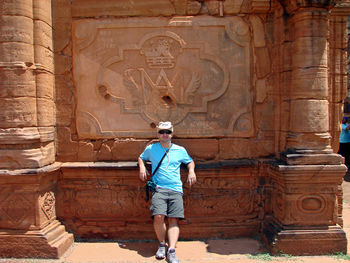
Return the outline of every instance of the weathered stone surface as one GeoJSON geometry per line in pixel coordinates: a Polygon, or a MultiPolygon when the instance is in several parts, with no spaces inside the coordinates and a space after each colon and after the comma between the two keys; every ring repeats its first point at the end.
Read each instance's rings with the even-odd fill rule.
{"type": "Polygon", "coordinates": [[[178,144],[186,148],[190,156],[196,160],[216,160],[219,152],[219,143],[217,139],[197,139],[193,140],[177,139],[173,139],[174,143],[178,144]]]}
{"type": "MultiPolygon", "coordinates": [[[[92,0],[8,0],[0,2],[0,167],[6,170],[0,174],[0,218],[0,251],[8,251],[3,256],[12,256],[20,250],[19,256],[58,257],[71,243],[72,239],[55,219],[55,205],[62,220],[78,235],[89,237],[120,238],[154,238],[149,212],[144,203],[143,184],[138,181],[137,165],[119,161],[134,161],[147,144],[155,137],[155,125],[160,120],[171,120],[175,125],[175,143],[185,146],[197,165],[198,184],[189,189],[185,183],[185,202],[188,219],[181,228],[181,237],[189,238],[244,236],[253,236],[262,231],[264,240],[272,253],[302,254],[345,253],[347,239],[338,224],[342,224],[340,182],[345,170],[342,157],[336,154],[342,114],[342,105],[347,89],[347,11],[339,7],[332,9],[334,3],[329,1],[209,0],[96,1],[92,0]],[[18,172],[17,168],[49,166],[56,160],[66,162],[58,179],[40,174],[34,169],[18,172]],[[26,236],[19,236],[20,231],[26,231],[26,236]]],[[[39,173],[50,174],[46,168],[39,173]]]]}
{"type": "Polygon", "coordinates": [[[30,44],[33,43],[33,19],[27,17],[21,16],[7,16],[3,15],[0,19],[1,26],[0,31],[0,41],[3,42],[22,42],[30,44]]]}
{"type": "Polygon", "coordinates": [[[107,0],[101,0],[97,2],[92,0],[76,0],[72,2],[72,17],[85,17],[104,16],[108,15],[113,16],[170,16],[175,14],[175,8],[172,1],[168,0],[137,1],[131,2],[127,0],[121,0],[114,2],[107,0]],[[158,8],[153,8],[156,6],[158,8]]]}
{"type": "Polygon", "coordinates": [[[33,18],[33,1],[31,0],[10,0],[8,1],[1,1],[0,4],[0,9],[4,15],[13,15],[22,16],[26,17],[33,18]]]}
{"type": "Polygon", "coordinates": [[[234,159],[249,158],[253,158],[259,156],[268,156],[273,154],[274,150],[273,141],[251,141],[243,139],[220,139],[219,142],[219,159],[234,159]]]}
{"type": "Polygon", "coordinates": [[[53,50],[52,27],[44,21],[38,20],[39,21],[34,21],[34,41],[35,45],[40,45],[52,51],[53,50]]]}
{"type": "MultiPolygon", "coordinates": [[[[245,87],[251,85],[249,66],[250,48],[249,25],[242,19],[238,17],[218,19],[211,17],[160,19],[118,19],[97,21],[87,20],[77,21],[73,26],[74,42],[74,79],[77,84],[78,97],[77,112],[77,128],[79,137],[87,139],[136,136],[141,137],[154,137],[154,124],[164,119],[174,122],[179,137],[220,136],[225,135],[241,137],[250,137],[253,133],[251,94],[245,87]],[[156,33],[151,33],[136,27],[141,24],[150,26],[156,33]],[[131,33],[127,37],[119,38],[119,34],[124,34],[125,25],[131,33]],[[113,119],[105,119],[109,112],[115,112],[113,119]],[[228,57],[235,54],[240,54],[233,60],[228,57]],[[229,47],[224,51],[217,46],[229,47]],[[209,25],[216,30],[207,30],[209,25]],[[120,55],[115,56],[116,47],[120,55]],[[226,33],[230,38],[222,38],[226,33]],[[196,115],[196,122],[191,121],[196,115]],[[86,34],[89,30],[95,33],[86,34]],[[198,34],[191,33],[195,29],[198,34]],[[92,89],[96,92],[86,92],[92,89]],[[216,38],[217,33],[222,37],[216,38]]],[[[263,77],[270,71],[268,53],[266,49],[257,51],[261,72],[257,74],[263,77]]]]}
{"type": "Polygon", "coordinates": [[[36,126],[37,122],[36,109],[36,98],[23,97],[19,98],[0,98],[0,127],[2,128],[23,127],[27,127],[36,126]]]}
{"type": "Polygon", "coordinates": [[[291,103],[291,123],[290,130],[293,132],[313,132],[318,133],[327,132],[329,129],[329,124],[328,109],[329,103],[325,100],[293,100],[291,103]]]}
{"type": "MultiPolygon", "coordinates": [[[[148,208],[145,204],[144,185],[139,181],[136,163],[104,163],[100,165],[92,163],[65,163],[62,168],[62,175],[59,185],[57,212],[58,216],[78,235],[84,237],[99,237],[136,239],[145,238],[154,239],[148,208]]],[[[243,162],[234,164],[211,164],[197,168],[198,183],[190,189],[185,184],[185,200],[186,222],[181,227],[182,237],[187,238],[202,238],[210,236],[221,237],[239,236],[243,235],[248,236],[253,235],[258,228],[261,199],[258,192],[252,190],[257,187],[257,171],[253,162],[243,162]],[[204,223],[203,219],[204,215],[206,219],[204,223]]]]}
{"type": "Polygon", "coordinates": [[[6,63],[7,62],[12,62],[14,61],[23,62],[28,66],[30,66],[34,64],[34,50],[32,44],[23,43],[17,42],[5,42],[0,44],[0,51],[1,61],[6,63]]]}
{"type": "Polygon", "coordinates": [[[0,170],[0,183],[1,187],[0,200],[0,257],[22,257],[59,258],[73,244],[73,235],[66,232],[65,227],[56,220],[56,195],[55,191],[60,167],[58,163],[42,168],[36,169],[4,170],[0,170]]]}
{"type": "Polygon", "coordinates": [[[270,184],[272,188],[271,195],[272,216],[278,221],[273,222],[269,219],[264,223],[263,230],[263,235],[273,254],[289,251],[297,255],[303,255],[312,254],[316,248],[318,254],[323,254],[330,253],[335,250],[346,251],[346,242],[344,242],[344,231],[337,225],[338,219],[334,211],[338,210],[336,196],[338,190],[338,186],[342,180],[342,176],[346,171],[346,165],[297,165],[293,166],[279,165],[268,170],[271,177],[270,184]],[[317,236],[321,239],[326,239],[327,243],[315,241],[318,239],[308,240],[306,232],[307,226],[314,226],[313,235],[317,236]],[[328,242],[336,242],[338,246],[328,246],[328,242]],[[298,225],[303,227],[299,229],[295,227],[298,225]],[[327,225],[327,230],[321,227],[327,225]],[[316,246],[322,246],[322,249],[316,246]]]}
{"type": "Polygon", "coordinates": [[[28,70],[25,68],[2,68],[0,71],[0,97],[3,98],[27,97],[36,97],[35,76],[33,70],[28,70]]]}

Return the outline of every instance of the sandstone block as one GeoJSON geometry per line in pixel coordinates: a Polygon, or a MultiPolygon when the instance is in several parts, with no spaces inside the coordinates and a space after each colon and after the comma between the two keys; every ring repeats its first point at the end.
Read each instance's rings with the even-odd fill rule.
{"type": "Polygon", "coordinates": [[[274,153],[274,141],[265,140],[267,141],[261,140],[257,141],[255,140],[233,139],[219,139],[219,152],[218,159],[233,159],[252,158],[256,158],[261,157],[268,156],[274,153]]]}
{"type": "Polygon", "coordinates": [[[44,145],[39,148],[27,149],[0,149],[0,169],[15,169],[32,168],[36,168],[51,164],[55,161],[55,153],[54,142],[44,145]]]}
{"type": "Polygon", "coordinates": [[[266,48],[255,48],[254,50],[256,58],[256,73],[258,77],[259,78],[263,78],[267,76],[271,71],[271,62],[269,52],[270,51],[266,48]]]}
{"type": "Polygon", "coordinates": [[[103,143],[98,151],[96,156],[97,160],[102,161],[109,161],[113,160],[112,152],[111,149],[108,144],[103,143]]]}
{"type": "Polygon", "coordinates": [[[0,71],[0,98],[4,98],[27,97],[36,97],[35,76],[33,70],[25,69],[17,68],[19,69],[13,68],[2,68],[0,71]]]}
{"type": "Polygon", "coordinates": [[[36,98],[28,98],[22,97],[20,98],[0,98],[0,128],[23,127],[29,127],[38,125],[37,124],[36,107],[36,98]]]}
{"type": "Polygon", "coordinates": [[[190,140],[182,139],[173,139],[174,143],[178,144],[186,148],[187,151],[190,156],[195,160],[212,160],[217,159],[217,158],[219,151],[219,143],[217,139],[194,139],[190,140]]]}
{"type": "Polygon", "coordinates": [[[266,45],[265,34],[265,30],[264,25],[261,20],[258,16],[250,16],[249,19],[253,29],[253,33],[254,47],[265,47],[266,45]]]}
{"type": "Polygon", "coordinates": [[[194,15],[198,14],[201,8],[201,3],[196,1],[188,1],[187,4],[187,15],[194,15]]]}
{"type": "Polygon", "coordinates": [[[33,18],[33,1],[31,0],[11,0],[9,1],[1,1],[0,4],[0,10],[2,10],[2,14],[6,15],[10,15],[23,16],[30,18],[33,18]]]}
{"type": "Polygon", "coordinates": [[[71,72],[72,68],[72,58],[68,56],[63,55],[55,54],[55,74],[57,75],[61,75],[66,74],[71,72]]]}
{"type": "Polygon", "coordinates": [[[78,161],[94,161],[95,157],[95,152],[94,154],[93,148],[94,148],[92,143],[88,142],[79,142],[78,145],[78,156],[77,154],[78,161]]]}
{"type": "Polygon", "coordinates": [[[53,1],[47,0],[37,0],[33,1],[33,15],[36,20],[40,20],[44,22],[48,25],[50,25],[52,24],[51,3],[53,1]]]}
{"type": "Polygon", "coordinates": [[[3,42],[21,42],[29,44],[33,44],[33,19],[27,17],[21,16],[8,16],[2,15],[0,21],[1,25],[0,32],[0,41],[3,42]]]}
{"type": "Polygon", "coordinates": [[[225,14],[236,14],[244,10],[241,10],[243,6],[242,7],[243,1],[244,0],[226,0],[228,1],[224,1],[224,10],[225,14]]]}
{"type": "Polygon", "coordinates": [[[323,37],[328,35],[329,31],[327,16],[327,11],[320,9],[318,10],[307,10],[296,13],[293,17],[291,22],[294,23],[294,34],[293,32],[295,38],[304,37],[323,37]]]}
{"type": "Polygon", "coordinates": [[[107,0],[101,0],[98,2],[90,0],[78,0],[73,2],[72,3],[72,17],[85,17],[113,15],[118,16],[167,16],[174,15],[175,11],[174,6],[171,1],[158,0],[142,1],[138,1],[132,2],[125,0],[120,0],[116,2],[112,2],[107,0]],[[155,5],[158,8],[154,8],[155,5]]]}
{"type": "Polygon", "coordinates": [[[33,45],[29,43],[11,42],[0,43],[0,55],[2,62],[12,62],[14,61],[19,62],[23,62],[27,64],[27,66],[30,66],[34,64],[34,52],[33,45]]]}
{"type": "Polygon", "coordinates": [[[54,126],[55,124],[55,105],[53,101],[49,99],[37,98],[37,115],[38,125],[41,126],[54,126]]]}
{"type": "Polygon", "coordinates": [[[319,99],[321,100],[328,99],[328,72],[327,68],[321,68],[299,68],[292,71],[291,82],[290,99],[319,99]]]}
{"type": "Polygon", "coordinates": [[[148,140],[116,140],[113,144],[111,150],[113,158],[113,160],[120,161],[132,161],[137,160],[138,156],[142,153],[148,142],[148,140]]]}
{"type": "Polygon", "coordinates": [[[77,142],[73,142],[71,138],[71,132],[69,128],[67,127],[57,127],[57,131],[56,144],[57,154],[62,155],[66,155],[71,157],[75,156],[69,160],[76,160],[76,155],[78,151],[78,144],[77,142]]]}
{"type": "Polygon", "coordinates": [[[73,97],[73,84],[63,76],[55,76],[55,85],[56,97],[56,101],[58,104],[62,104],[61,103],[68,106],[68,105],[72,104],[74,98],[73,97]]]}
{"type": "Polygon", "coordinates": [[[329,128],[329,109],[328,111],[329,104],[327,100],[291,100],[290,123],[290,131],[295,132],[315,132],[317,133],[328,132],[329,128]]]}
{"type": "Polygon", "coordinates": [[[35,63],[38,68],[41,68],[46,70],[53,74],[54,71],[54,67],[53,54],[52,50],[49,49],[45,47],[38,45],[34,45],[35,55],[35,63]]]}
{"type": "Polygon", "coordinates": [[[58,102],[60,103],[56,103],[56,118],[57,126],[70,126],[72,122],[73,118],[73,114],[74,112],[71,106],[73,104],[66,103],[62,103],[58,102]]]}
{"type": "Polygon", "coordinates": [[[53,30],[51,26],[42,21],[38,20],[37,20],[35,21],[34,22],[34,44],[36,45],[40,45],[52,51],[53,49],[53,39],[52,32],[53,30]]]}
{"type": "Polygon", "coordinates": [[[46,71],[41,71],[37,70],[35,73],[36,78],[37,98],[42,98],[50,100],[54,100],[54,76],[53,74],[46,71]]]}
{"type": "Polygon", "coordinates": [[[309,67],[322,67],[327,68],[327,55],[328,45],[326,37],[300,37],[294,40],[292,45],[293,53],[293,57],[292,59],[294,68],[309,67]]]}
{"type": "Polygon", "coordinates": [[[347,53],[345,50],[339,49],[334,49],[331,51],[332,57],[330,60],[331,66],[331,72],[335,74],[347,74],[347,53]]]}

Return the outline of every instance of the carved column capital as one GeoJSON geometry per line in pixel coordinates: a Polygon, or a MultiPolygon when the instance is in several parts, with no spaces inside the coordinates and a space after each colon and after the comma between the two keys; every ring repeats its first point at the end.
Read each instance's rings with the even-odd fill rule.
{"type": "Polygon", "coordinates": [[[331,0],[324,0],[320,1],[316,0],[307,1],[303,0],[279,0],[280,3],[284,8],[287,13],[290,14],[294,13],[297,10],[301,8],[320,8],[329,9],[335,6],[335,5],[337,1],[331,0]]]}

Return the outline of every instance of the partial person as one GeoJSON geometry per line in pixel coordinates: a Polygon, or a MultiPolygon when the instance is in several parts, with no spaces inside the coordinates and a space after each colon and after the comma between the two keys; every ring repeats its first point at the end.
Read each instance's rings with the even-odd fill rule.
{"type": "Polygon", "coordinates": [[[154,228],[159,244],[158,249],[155,255],[157,259],[162,259],[166,257],[169,263],[178,263],[179,261],[176,255],[176,244],[178,240],[180,232],[178,221],[184,218],[183,190],[180,172],[180,167],[182,163],[187,165],[188,171],[187,181],[190,187],[196,182],[195,163],[189,155],[184,147],[172,143],[172,139],[174,130],[171,122],[159,122],[157,129],[157,135],[159,142],[147,146],[138,159],[139,169],[139,179],[144,182],[150,177],[144,163],[148,161],[152,163],[152,178],[151,180],[154,185],[154,189],[151,200],[150,209],[152,215],[154,228]],[[168,238],[168,249],[166,252],[166,233],[168,238]],[[167,218],[168,227],[165,223],[167,218]]]}
{"type": "Polygon", "coordinates": [[[344,157],[346,166],[349,168],[350,160],[350,125],[348,122],[349,119],[347,117],[343,117],[341,128],[341,132],[339,140],[340,144],[339,145],[339,149],[338,153],[344,157]]]}

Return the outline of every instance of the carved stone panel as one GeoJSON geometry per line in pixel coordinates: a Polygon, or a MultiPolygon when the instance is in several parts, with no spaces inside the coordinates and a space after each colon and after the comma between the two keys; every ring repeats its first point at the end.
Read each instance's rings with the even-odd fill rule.
{"type": "Polygon", "coordinates": [[[78,135],[82,138],[142,137],[153,137],[155,124],[159,121],[169,120],[174,123],[177,136],[182,137],[223,136],[250,137],[255,133],[252,116],[252,101],[250,35],[249,24],[240,17],[222,18],[202,17],[170,18],[138,18],[95,20],[78,20],[73,23],[73,72],[77,93],[77,108],[76,115],[78,135]]]}

